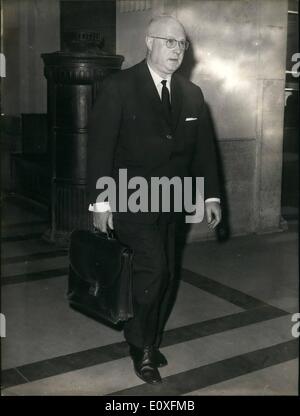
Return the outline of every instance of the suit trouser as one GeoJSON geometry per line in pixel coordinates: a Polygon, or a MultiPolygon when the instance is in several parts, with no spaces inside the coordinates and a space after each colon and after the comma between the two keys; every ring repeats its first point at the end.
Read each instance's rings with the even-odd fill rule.
{"type": "Polygon", "coordinates": [[[160,215],[157,221],[152,224],[137,223],[121,221],[114,221],[114,228],[117,238],[123,243],[129,246],[134,250],[133,263],[133,299],[134,317],[124,323],[124,336],[127,342],[141,348],[147,345],[154,345],[159,346],[166,321],[167,321],[170,310],[170,304],[173,292],[175,282],[174,281],[175,223],[169,221],[167,217],[160,215]]]}

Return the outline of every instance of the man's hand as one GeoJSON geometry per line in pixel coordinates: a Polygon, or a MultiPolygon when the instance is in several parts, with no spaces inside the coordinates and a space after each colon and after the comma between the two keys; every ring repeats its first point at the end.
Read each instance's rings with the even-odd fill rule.
{"type": "Polygon", "coordinates": [[[113,224],[112,213],[111,211],[99,212],[95,212],[94,210],[93,215],[93,223],[94,227],[102,232],[107,233],[107,228],[113,229],[113,224]]]}
{"type": "Polygon", "coordinates": [[[205,202],[206,213],[208,225],[210,229],[213,229],[220,223],[221,219],[221,207],[219,202],[212,201],[210,202],[205,202]]]}

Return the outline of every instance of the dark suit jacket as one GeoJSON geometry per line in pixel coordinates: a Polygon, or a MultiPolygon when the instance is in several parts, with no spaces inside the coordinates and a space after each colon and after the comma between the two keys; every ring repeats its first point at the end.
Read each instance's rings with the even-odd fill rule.
{"type": "MultiPolygon", "coordinates": [[[[171,86],[172,121],[171,126],[164,115],[161,101],[145,60],[129,69],[123,70],[107,78],[92,110],[88,128],[89,132],[87,163],[88,179],[87,183],[88,197],[90,203],[94,203],[100,191],[96,189],[96,182],[99,177],[106,176],[118,177],[118,169],[127,168],[129,178],[135,176],[144,176],[148,181],[151,177],[196,176],[205,178],[205,199],[212,197],[219,197],[219,186],[213,130],[208,117],[203,95],[200,88],[188,80],[175,73],[172,77],[171,86]],[[186,118],[198,118],[192,121],[186,121],[186,118]]],[[[155,221],[158,213],[116,213],[115,215],[130,221],[149,222],[155,221]]]]}

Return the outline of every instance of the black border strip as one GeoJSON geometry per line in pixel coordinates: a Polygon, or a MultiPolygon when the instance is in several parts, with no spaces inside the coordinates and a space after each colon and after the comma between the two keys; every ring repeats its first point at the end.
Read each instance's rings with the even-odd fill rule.
{"type": "Polygon", "coordinates": [[[26,255],[5,257],[1,259],[1,263],[4,265],[15,264],[17,263],[28,262],[36,261],[46,259],[59,257],[68,255],[68,249],[58,249],[56,250],[50,251],[37,253],[33,253],[26,255]]]}
{"type": "Polygon", "coordinates": [[[268,304],[258,299],[244,293],[238,290],[225,285],[205,276],[195,273],[187,269],[182,269],[181,275],[181,279],[186,282],[207,292],[225,300],[240,307],[244,309],[250,309],[254,308],[268,305],[268,304]]]}
{"type": "Polygon", "coordinates": [[[42,235],[42,232],[39,233],[23,234],[12,236],[1,237],[1,243],[6,243],[31,240],[38,239],[40,239],[42,235]]]}
{"type": "Polygon", "coordinates": [[[49,223],[48,221],[44,220],[35,220],[37,221],[24,222],[9,224],[1,224],[1,227],[3,231],[12,230],[16,228],[23,227],[31,227],[37,225],[48,225],[49,223]]]}
{"type": "Polygon", "coordinates": [[[1,280],[1,285],[3,286],[12,284],[16,284],[34,281],[40,280],[57,277],[62,277],[68,274],[68,268],[60,268],[56,269],[53,269],[35,272],[8,276],[3,276],[1,280]]]}
{"type": "MultiPolygon", "coordinates": [[[[12,374],[15,370],[25,378],[29,382],[38,380],[101,364],[128,356],[128,344],[124,341],[117,343],[111,344],[45,360],[5,370],[2,373],[2,388],[6,388],[19,384],[23,384],[27,381],[20,381],[17,377],[15,380],[12,374]]],[[[173,345],[184,342],[234,329],[243,327],[264,321],[277,318],[284,315],[290,314],[269,306],[259,308],[225,316],[172,329],[165,332],[162,347],[173,345]]]]}
{"type": "MultiPolygon", "coordinates": [[[[195,273],[187,269],[181,269],[181,273],[180,280],[190,284],[206,292],[214,295],[226,301],[246,310],[249,309],[258,308],[264,306],[272,307],[264,302],[240,291],[225,285],[205,276],[195,273]]],[[[20,283],[40,280],[60,276],[62,277],[68,274],[68,267],[65,268],[53,269],[43,271],[6,276],[3,276],[1,280],[3,285],[16,284],[20,283]]],[[[42,259],[45,253],[41,253],[41,257],[38,259],[42,259]]],[[[285,311],[281,312],[285,314],[285,311]]]]}

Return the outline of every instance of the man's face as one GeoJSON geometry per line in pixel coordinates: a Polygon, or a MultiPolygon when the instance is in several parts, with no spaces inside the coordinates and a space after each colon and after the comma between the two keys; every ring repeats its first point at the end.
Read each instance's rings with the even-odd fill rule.
{"type": "Polygon", "coordinates": [[[151,37],[151,35],[168,39],[176,39],[177,41],[181,41],[186,39],[183,28],[176,22],[171,21],[163,25],[159,25],[146,39],[147,46],[149,51],[148,58],[150,65],[159,72],[161,76],[171,75],[179,68],[182,62],[184,54],[184,50],[179,48],[178,42],[173,49],[167,47],[165,39],[159,39],[151,37]]]}

